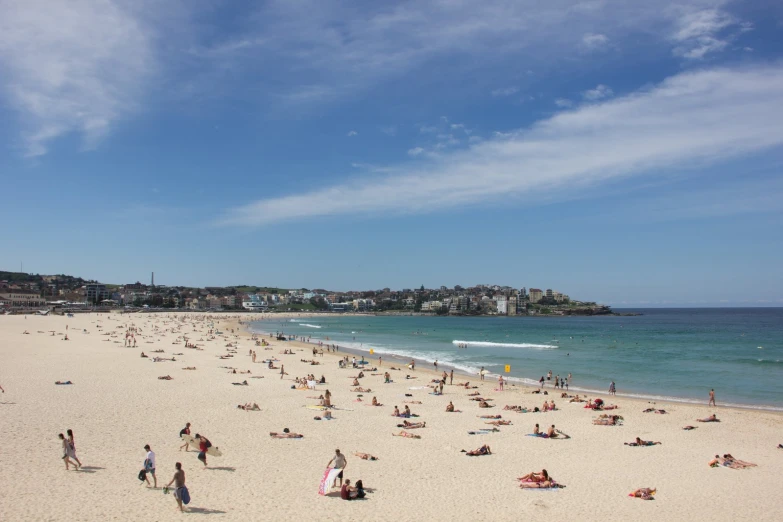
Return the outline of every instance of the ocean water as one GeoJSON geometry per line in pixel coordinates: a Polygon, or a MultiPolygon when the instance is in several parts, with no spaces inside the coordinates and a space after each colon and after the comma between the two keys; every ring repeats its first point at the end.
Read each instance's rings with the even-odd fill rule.
{"type": "Polygon", "coordinates": [[[639,312],[642,316],[568,317],[414,317],[328,315],[298,319],[274,319],[254,322],[250,328],[259,332],[282,332],[335,344],[353,351],[376,352],[370,359],[415,358],[421,366],[437,360],[440,369],[476,374],[482,366],[495,375],[502,373],[512,381],[534,384],[550,370],[561,378],[571,373],[570,391],[607,392],[611,380],[616,382],[618,395],[706,403],[710,389],[714,387],[718,404],[783,411],[783,308],[736,309],[663,309],[617,310],[639,312]]]}

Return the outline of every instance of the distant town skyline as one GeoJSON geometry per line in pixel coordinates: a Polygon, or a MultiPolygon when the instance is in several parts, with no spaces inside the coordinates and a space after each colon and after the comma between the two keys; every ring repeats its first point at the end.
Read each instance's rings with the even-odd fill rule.
{"type": "Polygon", "coordinates": [[[285,2],[134,2],[123,0],[86,0],[75,2],[4,2],[0,23],[0,93],[1,267],[35,272],[80,274],[108,282],[146,281],[153,270],[157,283],[188,286],[250,284],[341,289],[453,285],[484,281],[551,288],[616,306],[783,306],[783,176],[783,9],[779,2],[707,0],[598,0],[442,2],[425,0],[351,3],[328,0],[285,2]]]}

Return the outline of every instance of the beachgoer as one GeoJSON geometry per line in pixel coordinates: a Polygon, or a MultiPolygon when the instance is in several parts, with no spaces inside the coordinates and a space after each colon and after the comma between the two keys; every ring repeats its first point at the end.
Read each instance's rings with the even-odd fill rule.
{"type": "Polygon", "coordinates": [[[450,401],[446,408],[446,412],[454,412],[455,410],[453,403],[450,401]]]}
{"type": "MultiPolygon", "coordinates": [[[[332,468],[341,470],[339,474],[335,478],[335,484],[337,479],[340,479],[340,484],[342,487],[343,481],[343,472],[347,465],[347,461],[344,455],[340,451],[340,450],[336,448],[334,457],[332,457],[327,465],[327,468],[332,468]]],[[[332,487],[336,486],[333,482],[332,487]]]]}
{"type": "Polygon", "coordinates": [[[615,395],[616,393],[616,386],[614,381],[612,381],[609,388],[609,394],[611,395],[615,395]]]}
{"type": "Polygon", "coordinates": [[[641,498],[643,500],[653,500],[656,492],[656,488],[640,488],[629,494],[629,496],[637,498],[641,498]]]}
{"type": "MultiPolygon", "coordinates": [[[[185,427],[180,431],[180,437],[182,438],[183,435],[190,435],[190,429],[191,423],[187,422],[185,427]]],[[[189,442],[187,439],[184,444],[180,447],[180,452],[184,447],[187,453],[188,450],[189,452],[189,442]]]]}
{"type": "Polygon", "coordinates": [[[712,414],[712,415],[704,419],[697,419],[698,422],[720,422],[720,421],[716,416],[716,414],[712,414]]]}
{"type": "Polygon", "coordinates": [[[453,383],[454,370],[452,369],[450,372],[450,380],[449,384],[452,385],[453,383]]]}
{"type": "Polygon", "coordinates": [[[178,507],[181,512],[184,512],[182,497],[183,489],[185,487],[185,474],[181,463],[177,462],[175,465],[176,470],[172,480],[164,487],[169,488],[173,484],[175,485],[174,496],[178,507]]]}
{"type": "Polygon", "coordinates": [[[504,380],[502,375],[499,375],[498,378],[499,391],[503,391],[504,387],[504,380]]]}
{"type": "Polygon", "coordinates": [[[351,500],[357,498],[357,492],[355,488],[350,486],[350,480],[346,478],[344,486],[341,480],[341,489],[340,493],[341,499],[346,500],[351,500]]]}
{"type": "Polygon", "coordinates": [[[197,433],[195,436],[195,438],[199,445],[199,452],[197,457],[207,468],[207,452],[211,444],[206,437],[204,437],[197,433]]]}
{"type": "Polygon", "coordinates": [[[518,478],[519,481],[528,482],[542,482],[551,480],[546,469],[542,469],[541,472],[531,472],[523,476],[518,478]]]}
{"type": "MultiPolygon", "coordinates": [[[[156,468],[156,457],[149,444],[148,444],[143,447],[147,451],[144,463],[144,468],[147,472],[147,474],[152,474],[154,483],[153,487],[157,489],[157,482],[155,470],[156,468]]],[[[150,483],[146,474],[145,476],[145,480],[149,488],[150,483]]]]}
{"type": "Polygon", "coordinates": [[[462,450],[462,452],[466,452],[466,456],[474,456],[491,455],[491,448],[487,445],[482,445],[481,447],[475,450],[468,451],[462,450]]]}
{"type": "Polygon", "coordinates": [[[635,441],[631,443],[624,443],[624,445],[632,446],[636,447],[637,446],[647,446],[660,445],[661,443],[662,442],[645,441],[640,438],[641,437],[636,437],[635,441]]]}
{"type": "Polygon", "coordinates": [[[68,441],[61,432],[58,436],[62,442],[63,454],[62,458],[65,462],[66,470],[70,470],[70,463],[78,470],[78,465],[70,459],[70,455],[71,450],[68,441]]]}
{"type": "Polygon", "coordinates": [[[69,454],[69,458],[77,463],[78,465],[77,469],[82,467],[81,461],[77,458],[75,451],[75,442],[73,432],[71,429],[67,429],[66,434],[67,434],[68,444],[70,452],[69,454]]]}
{"type": "Polygon", "coordinates": [[[715,394],[714,389],[711,389],[710,393],[709,391],[709,399],[708,406],[716,406],[715,399],[715,394]]]}
{"type": "Polygon", "coordinates": [[[358,452],[355,452],[354,455],[364,460],[376,461],[378,458],[370,454],[358,452]]]}
{"type": "Polygon", "coordinates": [[[482,366],[479,373],[480,377],[480,380],[484,381],[485,371],[485,370],[483,366],[482,366]]]}

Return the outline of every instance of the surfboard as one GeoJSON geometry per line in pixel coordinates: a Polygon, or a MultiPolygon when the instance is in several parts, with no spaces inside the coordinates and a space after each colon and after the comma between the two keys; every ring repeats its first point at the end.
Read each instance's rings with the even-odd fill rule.
{"type": "MultiPolygon", "coordinates": [[[[199,443],[193,436],[189,435],[182,435],[181,438],[183,442],[188,442],[193,448],[198,449],[199,447],[199,443]]],[[[210,456],[221,457],[222,453],[219,448],[213,445],[212,447],[208,448],[206,454],[210,456]]]]}

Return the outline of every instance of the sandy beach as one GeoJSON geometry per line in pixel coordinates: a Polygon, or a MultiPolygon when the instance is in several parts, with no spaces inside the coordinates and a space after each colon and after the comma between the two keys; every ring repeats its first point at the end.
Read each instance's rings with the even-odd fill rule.
{"type": "MultiPolygon", "coordinates": [[[[477,390],[447,384],[441,397],[426,388],[437,374],[430,369],[390,370],[388,360],[375,372],[365,370],[360,386],[372,389],[358,400],[351,383],[360,370],[337,367],[341,353],[315,357],[316,365],[300,361],[313,359],[312,345],[269,339],[270,347],[257,346],[240,321],[258,316],[207,316],[203,314],[112,314],[64,316],[0,316],[0,385],[6,390],[0,397],[3,478],[0,505],[3,520],[73,520],[130,519],[175,520],[208,513],[216,519],[241,520],[311,517],[329,520],[466,520],[490,517],[494,520],[518,520],[529,517],[562,520],[632,519],[637,520],[782,520],[783,510],[778,481],[783,469],[783,416],[775,413],[707,406],[706,389],[704,406],[657,402],[668,414],[642,413],[651,403],[620,397],[601,396],[624,420],[621,426],[596,426],[591,421],[600,414],[563,398],[548,385],[546,397],[518,385],[497,392],[497,380],[468,377],[477,390]],[[335,488],[327,497],[318,495],[319,482],[337,447],[347,456],[346,479],[363,481],[368,494],[362,501],[344,502],[335,488]],[[207,469],[197,459],[197,451],[180,451],[179,431],[189,422],[223,452],[223,457],[209,457],[207,469]],[[175,462],[182,462],[192,500],[184,514],[177,511],[175,500],[161,489],[173,477],[175,462]],[[520,490],[517,477],[544,468],[565,488],[550,490],[520,490]],[[408,431],[421,439],[394,437],[403,419],[390,416],[395,405],[402,410],[406,401],[422,402],[407,405],[427,427],[408,431]],[[59,434],[73,428],[82,471],[65,471],[59,434]],[[158,489],[147,488],[137,477],[145,456],[145,443],[157,453],[158,489]],[[758,466],[742,470],[707,466],[714,455],[727,453],[758,466]],[[503,410],[504,405],[541,406],[545,398],[556,402],[557,412],[519,413],[503,410]],[[543,430],[553,424],[572,438],[563,440],[528,437],[537,422],[543,430]],[[314,420],[324,413],[312,408],[327,388],[332,393],[333,420],[314,420]],[[312,373],[327,379],[314,390],[292,389],[295,377],[312,373]],[[499,415],[513,424],[479,435],[467,433],[493,427],[478,415],[499,415]],[[627,496],[641,486],[658,488],[653,502],[627,496]],[[302,439],[272,439],[268,434],[286,429],[305,435],[302,439]],[[459,450],[473,450],[485,444],[491,447],[492,455],[468,457],[459,450]],[[285,365],[286,377],[261,362],[270,357],[285,365]],[[636,437],[663,443],[649,447],[626,447],[636,437]],[[135,327],[136,348],[123,346],[127,328],[135,327]],[[477,392],[496,407],[483,409],[468,394],[477,392]],[[695,420],[715,413],[722,422],[701,424],[695,420]],[[242,411],[236,405],[257,402],[262,411],[242,411]],[[360,460],[353,452],[366,452],[379,458],[375,461],[360,460]],[[388,370],[394,382],[386,385],[381,374],[388,370]],[[450,400],[461,413],[444,411],[450,400]],[[200,349],[185,348],[184,336],[200,349]],[[257,363],[250,361],[249,349],[257,352],[257,363]],[[155,356],[177,360],[152,362],[155,356]],[[384,406],[369,405],[373,396],[384,406]],[[73,385],[54,385],[58,381],[72,381],[73,385]],[[210,339],[209,329],[222,331],[210,339]],[[231,384],[247,380],[247,387],[231,384]]],[[[467,378],[455,375],[455,384],[467,378]]]]}

